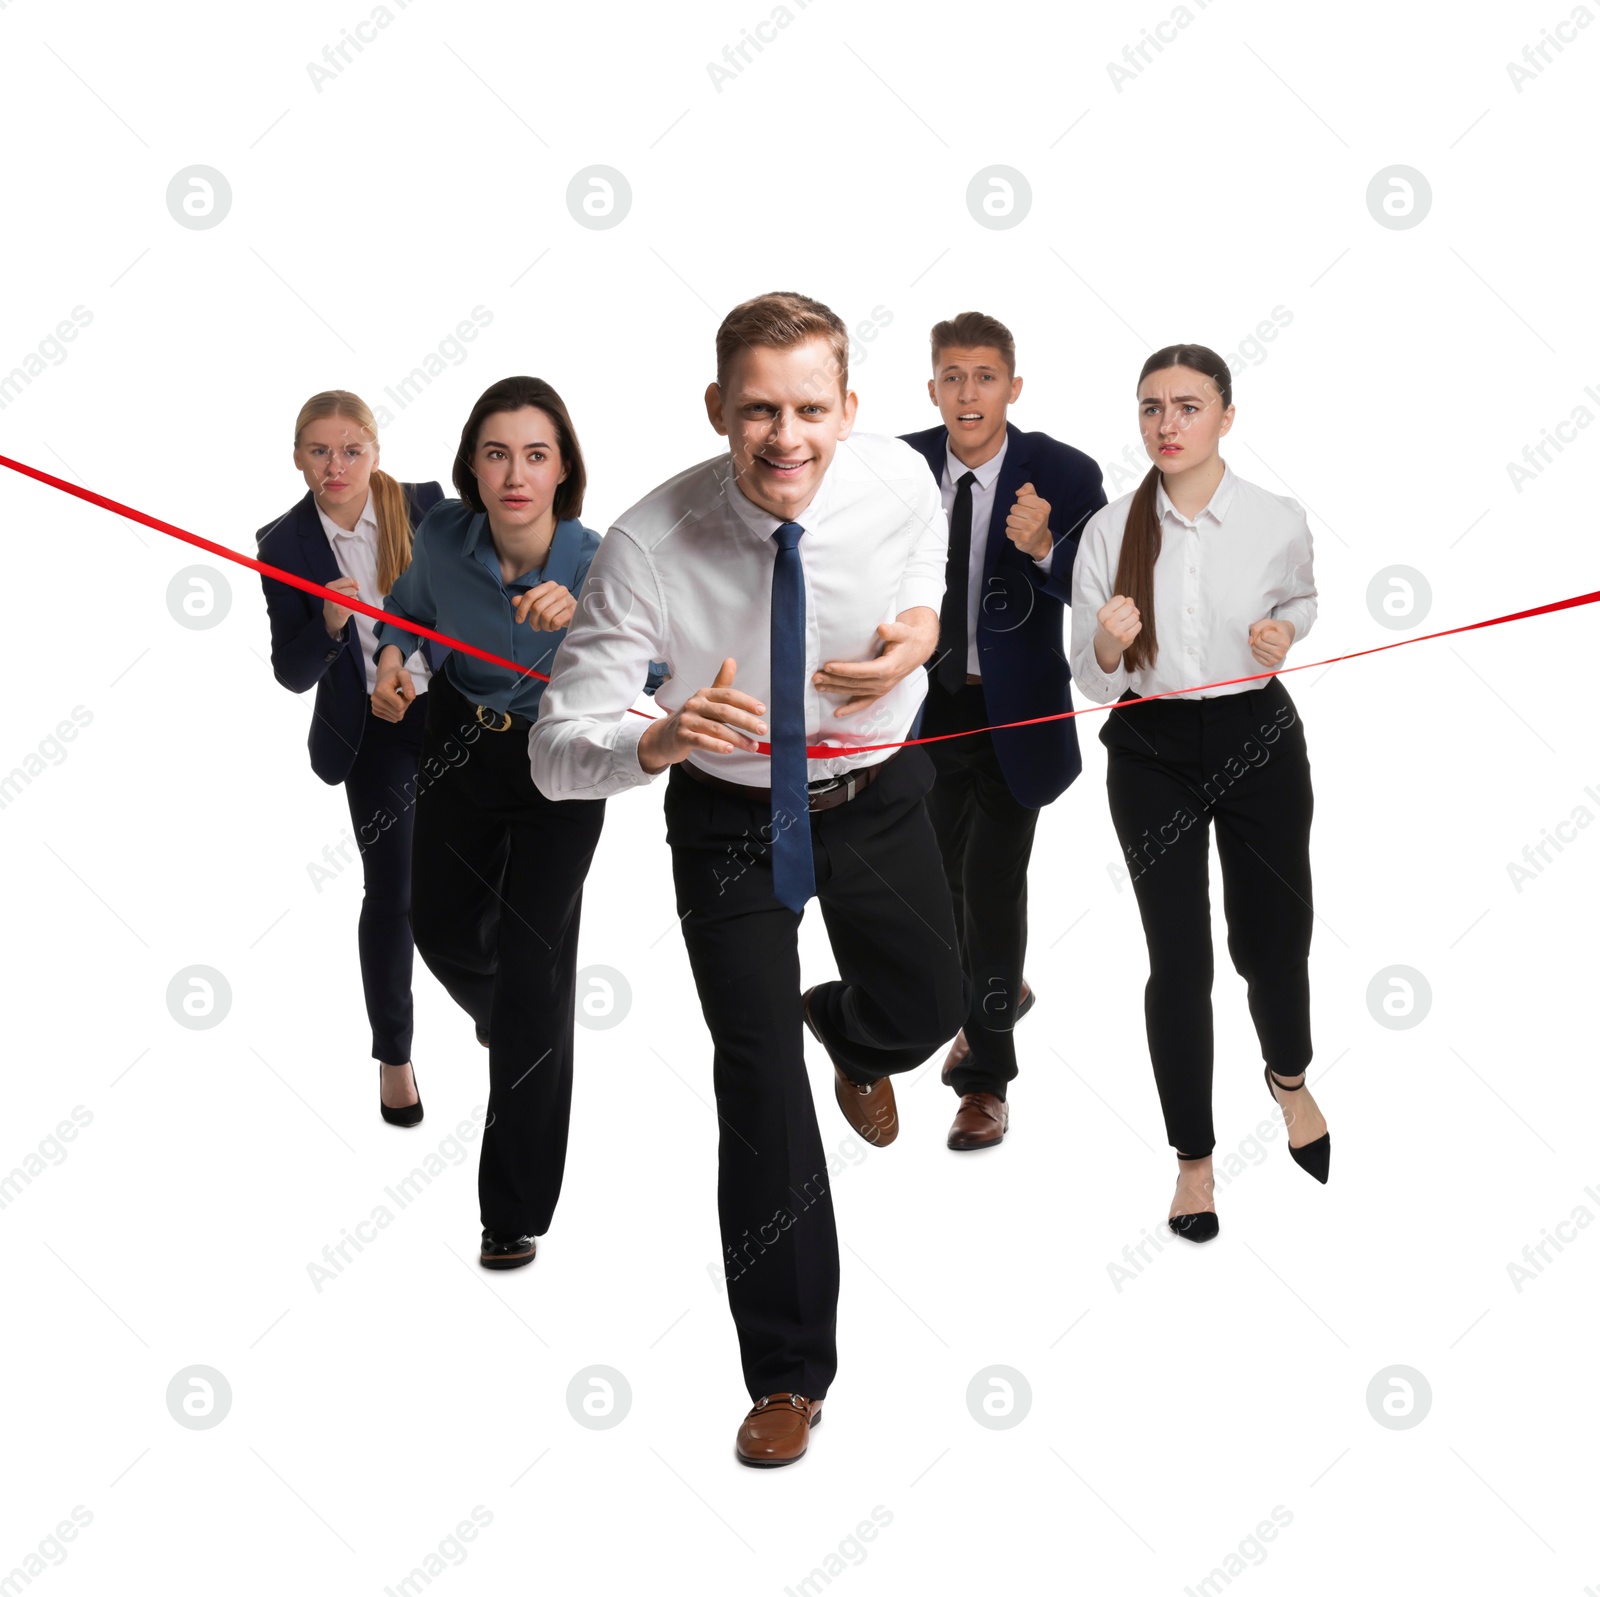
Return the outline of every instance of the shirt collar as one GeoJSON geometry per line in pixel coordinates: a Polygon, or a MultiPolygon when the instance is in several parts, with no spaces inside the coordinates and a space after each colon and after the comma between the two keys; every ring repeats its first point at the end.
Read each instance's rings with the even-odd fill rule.
{"type": "MultiPolygon", "coordinates": [[[[557,522],[543,568],[536,568],[540,581],[553,580],[574,592],[577,566],[583,543],[583,526],[577,519],[565,519],[557,522]]],[[[498,569],[498,556],[487,528],[487,513],[480,510],[472,516],[463,539],[462,550],[466,556],[479,558],[498,569]],[[480,543],[484,552],[479,555],[480,543]]]]}
{"type": "Polygon", "coordinates": [[[992,488],[1001,470],[1009,445],[1008,433],[999,451],[987,461],[976,467],[968,467],[953,454],[947,441],[945,456],[945,482],[953,486],[959,482],[961,476],[970,470],[975,474],[978,489],[985,492],[992,488]]]}
{"type": "MultiPolygon", "coordinates": [[[[764,542],[770,542],[778,527],[785,524],[785,519],[776,516],[751,501],[739,487],[734,477],[731,454],[724,459],[724,493],[738,520],[764,542]]],[[[831,462],[810,504],[799,514],[798,523],[809,532],[814,531],[826,515],[835,465],[831,462]]]]}
{"type": "Polygon", "coordinates": [[[1157,483],[1156,504],[1158,517],[1164,519],[1169,513],[1183,525],[1194,525],[1203,516],[1209,515],[1218,526],[1223,522],[1235,491],[1237,479],[1225,461],[1223,475],[1207,504],[1192,521],[1177,512],[1166,492],[1163,480],[1157,483]]]}
{"type": "Polygon", "coordinates": [[[331,542],[335,537],[376,537],[377,526],[373,495],[370,491],[355,527],[348,531],[333,521],[313,499],[314,506],[325,533],[331,542]]]}

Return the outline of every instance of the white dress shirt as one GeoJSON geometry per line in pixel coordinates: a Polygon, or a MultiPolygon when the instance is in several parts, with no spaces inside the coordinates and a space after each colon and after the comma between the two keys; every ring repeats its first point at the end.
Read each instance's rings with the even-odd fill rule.
{"type": "MultiPolygon", "coordinates": [[[[970,470],[976,478],[971,492],[972,516],[968,576],[967,629],[968,651],[966,670],[972,677],[980,674],[977,634],[977,625],[983,593],[984,570],[991,519],[995,511],[995,489],[1009,445],[1008,435],[996,454],[980,466],[968,467],[957,458],[947,444],[945,470],[941,483],[941,497],[947,521],[953,508],[959,479],[970,470]]],[[[1043,573],[1049,574],[1052,555],[1033,561],[1043,573]]],[[[1002,528],[1012,506],[1002,506],[1002,528]]]]}
{"type": "Polygon", "coordinates": [[[1133,494],[1126,495],[1096,512],[1085,526],[1074,567],[1070,662],[1073,681],[1092,700],[1109,703],[1131,688],[1138,695],[1169,693],[1184,698],[1223,696],[1263,687],[1265,679],[1194,693],[1195,687],[1264,671],[1249,649],[1248,630],[1254,622],[1271,617],[1293,624],[1295,644],[1307,636],[1317,612],[1311,532],[1301,505],[1237,477],[1227,466],[1210,502],[1191,520],[1176,512],[1162,484],[1157,487],[1156,505],[1163,536],[1154,574],[1154,614],[1158,653],[1152,666],[1130,673],[1120,660],[1112,673],[1102,672],[1093,649],[1098,610],[1112,598],[1123,534],[1133,494]]]}
{"type": "MultiPolygon", "coordinates": [[[[358,582],[358,598],[376,607],[382,607],[382,596],[378,594],[377,540],[378,530],[373,496],[370,492],[354,530],[347,531],[339,526],[316,504],[316,510],[342,575],[358,582]]],[[[373,694],[376,680],[374,620],[359,611],[351,615],[357,631],[360,654],[364,664],[367,695],[373,694]]],[[[417,695],[427,691],[431,670],[423,651],[419,648],[404,662],[417,695]]]]}
{"type": "MultiPolygon", "coordinates": [[[[674,713],[698,690],[711,686],[725,657],[738,661],[734,686],[770,707],[770,617],[776,529],[782,522],[752,503],[733,480],[731,457],[725,454],[691,468],[663,484],[618,519],[600,544],[529,736],[534,784],[550,799],[603,797],[653,780],[640,766],[637,745],[648,723],[627,713],[652,661],[666,661],[671,674],[654,696],[662,711],[674,713]]],[[[834,716],[845,697],[817,692],[810,677],[825,661],[868,661],[881,652],[875,628],[916,606],[940,609],[948,538],[937,485],[922,455],[892,436],[855,435],[841,442],[812,503],[793,518],[806,530],[799,544],[806,603],[806,739],[837,746],[904,740],[926,692],[926,672],[918,667],[874,704],[844,719],[834,716]]],[[[722,755],[696,750],[688,759],[728,781],[770,787],[770,758],[741,750],[722,755]]],[[[880,762],[891,750],[807,761],[812,781],[880,762]]]]}

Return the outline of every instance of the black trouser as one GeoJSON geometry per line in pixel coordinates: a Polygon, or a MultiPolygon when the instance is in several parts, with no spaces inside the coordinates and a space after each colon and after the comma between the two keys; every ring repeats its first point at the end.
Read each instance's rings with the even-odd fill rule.
{"type": "MultiPolygon", "coordinates": [[[[714,1092],[720,1121],[718,1203],[725,1272],[747,1386],[752,1398],[783,1391],[825,1397],[836,1368],[835,1320],[840,1266],[828,1173],[804,1062],[797,916],[773,896],[770,847],[760,841],[771,804],[706,786],[674,767],[664,803],[679,913],[702,1010],[714,1044],[714,1092]]],[[[930,761],[914,747],[894,756],[868,789],[846,804],[810,816],[817,898],[841,977],[817,987],[811,1016],[851,1077],[863,1083],[913,1068],[956,1032],[967,1009],[949,901],[923,800],[931,781],[930,761]]]]}
{"type": "Polygon", "coordinates": [[[413,942],[410,922],[413,801],[428,694],[413,699],[401,721],[391,722],[369,714],[355,759],[343,783],[363,873],[363,894],[358,933],[360,965],[366,1009],[372,1033],[372,1057],[393,1065],[409,1062],[413,1039],[413,942]]]}
{"type": "MultiPolygon", "coordinates": [[[[1017,1075],[1013,1030],[1020,1000],[1027,933],[1027,872],[1039,810],[1020,805],[1010,792],[988,732],[926,746],[937,775],[926,802],[943,858],[953,904],[961,961],[972,994],[964,1026],[970,1054],[952,1073],[951,1085],[958,1094],[985,1090],[1006,1097],[1007,1083],[1017,1075]]],[[[952,695],[930,679],[920,733],[931,736],[989,725],[982,684],[969,684],[952,695]]]]}
{"type": "Polygon", "coordinates": [[[495,732],[476,725],[470,705],[440,671],[431,679],[413,855],[413,924],[418,950],[434,975],[489,1039],[490,1090],[478,1172],[482,1225],[501,1236],[540,1235],[549,1227],[563,1178],[571,1100],[575,970],[583,884],[602,829],[605,800],[550,801],[531,782],[526,728],[495,732]]]}
{"type": "Polygon", "coordinates": [[[1308,961],[1313,919],[1309,847],[1313,795],[1303,727],[1287,691],[1276,677],[1261,689],[1197,700],[1167,699],[1111,710],[1100,736],[1108,751],[1108,791],[1113,821],[1127,861],[1149,949],[1150,973],[1145,995],[1146,1029],[1169,1141],[1182,1157],[1202,1157],[1214,1149],[1211,1101],[1213,1046],[1211,997],[1213,962],[1208,889],[1210,824],[1215,819],[1230,956],[1248,987],[1249,1006],[1266,1064],[1282,1077],[1299,1074],[1311,1061],[1308,961]]]}

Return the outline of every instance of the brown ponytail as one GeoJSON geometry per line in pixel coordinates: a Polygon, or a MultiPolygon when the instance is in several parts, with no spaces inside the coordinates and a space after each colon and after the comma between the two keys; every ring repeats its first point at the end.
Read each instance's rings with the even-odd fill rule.
{"type": "MultiPolygon", "coordinates": [[[[1142,623],[1139,633],[1123,653],[1123,664],[1129,672],[1151,667],[1158,653],[1154,608],[1154,574],[1162,543],[1162,531],[1157,509],[1157,490],[1162,474],[1154,464],[1132,496],[1120,549],[1113,592],[1133,601],[1142,623]]],[[[1216,385],[1224,411],[1232,405],[1231,374],[1225,360],[1205,346],[1181,344],[1159,350],[1147,359],[1139,375],[1139,385],[1154,371],[1180,366],[1200,372],[1216,385]]]]}
{"type": "MultiPolygon", "coordinates": [[[[379,597],[387,595],[411,561],[412,533],[405,493],[399,482],[374,464],[370,479],[378,531],[377,570],[379,597]]],[[[304,428],[315,421],[337,416],[354,422],[376,451],[379,443],[374,415],[364,401],[350,391],[332,390],[316,394],[303,405],[296,421],[294,440],[297,448],[304,428]]]]}

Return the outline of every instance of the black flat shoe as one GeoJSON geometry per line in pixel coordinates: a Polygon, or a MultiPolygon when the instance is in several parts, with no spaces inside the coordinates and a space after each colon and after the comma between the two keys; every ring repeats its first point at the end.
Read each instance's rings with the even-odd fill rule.
{"type": "Polygon", "coordinates": [[[1207,1211],[1191,1214],[1181,1214],[1170,1216],[1167,1222],[1169,1229],[1182,1238],[1197,1243],[1202,1243],[1217,1237],[1220,1229],[1218,1218],[1214,1212],[1207,1211]]]}
{"type": "Polygon", "coordinates": [[[485,1228],[482,1235],[480,1262],[484,1268],[501,1270],[516,1268],[532,1262],[538,1249],[534,1236],[499,1237],[485,1228]]]}
{"type": "MultiPolygon", "coordinates": [[[[405,1127],[415,1126],[423,1120],[423,1108],[418,1088],[418,1100],[415,1104],[401,1107],[391,1107],[380,1102],[381,1117],[389,1124],[405,1127]]],[[[414,1064],[412,1070],[413,1085],[416,1085],[414,1064]]],[[[384,1066],[380,1068],[391,1068],[384,1066]]]]}
{"type": "MultiPolygon", "coordinates": [[[[1298,1147],[1290,1145],[1289,1152],[1297,1165],[1325,1185],[1328,1179],[1331,1150],[1330,1134],[1326,1133],[1308,1144],[1298,1147]]],[[[1280,1081],[1274,1082],[1271,1067],[1265,1067],[1265,1077],[1269,1090],[1277,1101],[1274,1089],[1285,1091],[1299,1091],[1305,1086],[1304,1079],[1291,1087],[1280,1081]]]]}

